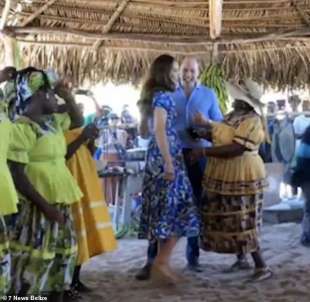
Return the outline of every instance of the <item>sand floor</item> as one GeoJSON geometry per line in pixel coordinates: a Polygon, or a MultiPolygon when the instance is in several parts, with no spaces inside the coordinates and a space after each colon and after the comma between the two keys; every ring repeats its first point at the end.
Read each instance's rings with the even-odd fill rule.
{"type": "Polygon", "coordinates": [[[300,225],[294,224],[283,224],[279,225],[268,225],[263,228],[262,245],[265,258],[274,272],[274,278],[260,283],[247,283],[252,271],[237,273],[227,273],[223,272],[235,261],[233,256],[202,252],[201,263],[206,271],[202,273],[189,273],[184,270],[185,264],[184,253],[186,241],[182,240],[178,243],[172,265],[180,272],[184,272],[187,282],[176,288],[165,288],[155,287],[150,281],[146,282],[136,281],[134,275],[138,268],[144,265],[147,242],[134,239],[124,239],[119,241],[119,248],[116,252],[94,258],[83,267],[82,280],[94,289],[92,293],[84,296],[82,301],[91,302],[103,301],[116,302],[194,302],[202,301],[215,302],[225,301],[234,302],[310,302],[310,249],[303,247],[299,244],[300,225]]]}

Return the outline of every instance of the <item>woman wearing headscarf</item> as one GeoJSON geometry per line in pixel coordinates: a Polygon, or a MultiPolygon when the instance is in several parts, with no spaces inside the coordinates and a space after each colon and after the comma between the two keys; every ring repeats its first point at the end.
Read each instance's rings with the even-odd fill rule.
{"type": "Polygon", "coordinates": [[[194,160],[202,156],[207,156],[209,161],[205,173],[203,183],[204,188],[203,209],[203,228],[202,245],[205,250],[221,253],[231,253],[237,255],[242,259],[242,255],[251,254],[255,264],[254,280],[263,280],[271,277],[272,273],[265,263],[261,253],[259,238],[259,232],[262,220],[263,192],[267,184],[264,164],[258,153],[259,147],[268,137],[263,116],[262,104],[260,100],[263,93],[262,89],[254,82],[248,80],[242,85],[228,85],[230,93],[234,100],[232,112],[227,115],[222,123],[211,122],[207,120],[199,113],[196,117],[196,124],[208,127],[210,131],[209,135],[213,142],[213,147],[200,150],[192,154],[194,160]]]}
{"type": "MultiPolygon", "coordinates": [[[[0,135],[1,139],[0,148],[0,297],[1,297],[7,294],[10,287],[11,275],[11,257],[8,232],[6,221],[6,217],[17,212],[17,206],[18,198],[7,163],[7,157],[9,146],[11,142],[12,124],[7,115],[7,104],[4,100],[0,100],[0,135]]],[[[8,70],[0,70],[0,82],[5,78],[9,79],[8,70]]]]}
{"type": "MultiPolygon", "coordinates": [[[[16,82],[17,94],[16,109],[18,117],[14,125],[12,135],[13,141],[10,146],[8,157],[14,182],[19,193],[19,210],[11,239],[12,247],[12,268],[13,273],[11,292],[19,295],[39,294],[48,296],[51,301],[62,301],[64,291],[70,287],[73,272],[76,261],[77,248],[71,212],[72,203],[78,201],[82,196],[77,184],[66,166],[65,159],[67,150],[63,131],[82,125],[83,119],[76,104],[70,99],[65,99],[67,112],[63,114],[56,114],[58,107],[52,85],[54,76],[30,67],[18,73],[16,82]]],[[[63,90],[60,83],[55,89],[60,98],[63,90]]]]}
{"type": "Polygon", "coordinates": [[[302,232],[301,243],[305,246],[310,247],[310,125],[305,131],[302,136],[301,141],[297,150],[296,157],[296,164],[294,168],[294,172],[292,176],[292,184],[297,187],[301,187],[302,189],[305,201],[304,210],[304,216],[302,224],[302,232]]]}

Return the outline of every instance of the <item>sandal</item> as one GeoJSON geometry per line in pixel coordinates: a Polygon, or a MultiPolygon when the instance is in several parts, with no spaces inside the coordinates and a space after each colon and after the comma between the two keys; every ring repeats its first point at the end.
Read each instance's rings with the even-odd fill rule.
{"type": "Polygon", "coordinates": [[[268,279],[272,277],[273,276],[273,272],[272,271],[269,267],[267,267],[263,268],[255,269],[255,271],[251,279],[252,282],[260,282],[268,279]]]}
{"type": "Polygon", "coordinates": [[[76,301],[83,297],[80,295],[78,291],[73,288],[68,289],[70,290],[65,290],[64,293],[63,300],[67,302],[68,301],[76,301]]]}
{"type": "Polygon", "coordinates": [[[230,273],[237,272],[241,270],[247,270],[251,269],[251,264],[250,266],[249,262],[245,259],[241,260],[237,260],[226,272],[230,273]]]}
{"type": "Polygon", "coordinates": [[[92,291],[92,289],[87,286],[80,281],[76,282],[72,287],[76,291],[79,293],[88,293],[92,291]]]}

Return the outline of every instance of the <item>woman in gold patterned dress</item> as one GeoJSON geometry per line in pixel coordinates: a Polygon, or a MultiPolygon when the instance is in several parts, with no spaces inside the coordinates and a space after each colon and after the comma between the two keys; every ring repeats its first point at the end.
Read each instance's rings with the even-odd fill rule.
{"type": "Polygon", "coordinates": [[[221,253],[230,253],[241,256],[251,252],[255,265],[255,272],[252,278],[259,281],[271,277],[272,273],[265,263],[260,250],[259,233],[262,219],[263,197],[263,192],[266,185],[266,175],[263,162],[258,153],[259,145],[269,137],[264,127],[261,98],[262,93],[258,89],[258,85],[251,81],[247,81],[242,85],[229,85],[229,89],[234,100],[233,111],[227,115],[222,123],[216,123],[208,121],[199,113],[196,117],[196,123],[201,126],[209,127],[209,133],[213,142],[213,147],[196,151],[192,155],[193,160],[203,156],[208,156],[208,163],[203,182],[204,191],[203,204],[203,225],[202,248],[206,250],[221,253]]]}

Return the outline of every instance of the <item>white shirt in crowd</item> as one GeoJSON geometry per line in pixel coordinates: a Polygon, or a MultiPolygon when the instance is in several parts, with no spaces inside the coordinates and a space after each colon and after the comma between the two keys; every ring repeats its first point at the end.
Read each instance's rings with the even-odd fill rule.
{"type": "Polygon", "coordinates": [[[293,124],[295,133],[297,136],[301,136],[304,133],[308,126],[310,126],[310,117],[308,117],[304,114],[298,115],[295,119],[293,124]]]}
{"type": "Polygon", "coordinates": [[[99,140],[99,147],[102,148],[104,153],[114,154],[119,152],[115,146],[117,144],[121,145],[125,150],[127,148],[126,147],[128,135],[126,131],[121,129],[115,129],[107,128],[109,129],[104,129],[101,133],[99,140]]]}

